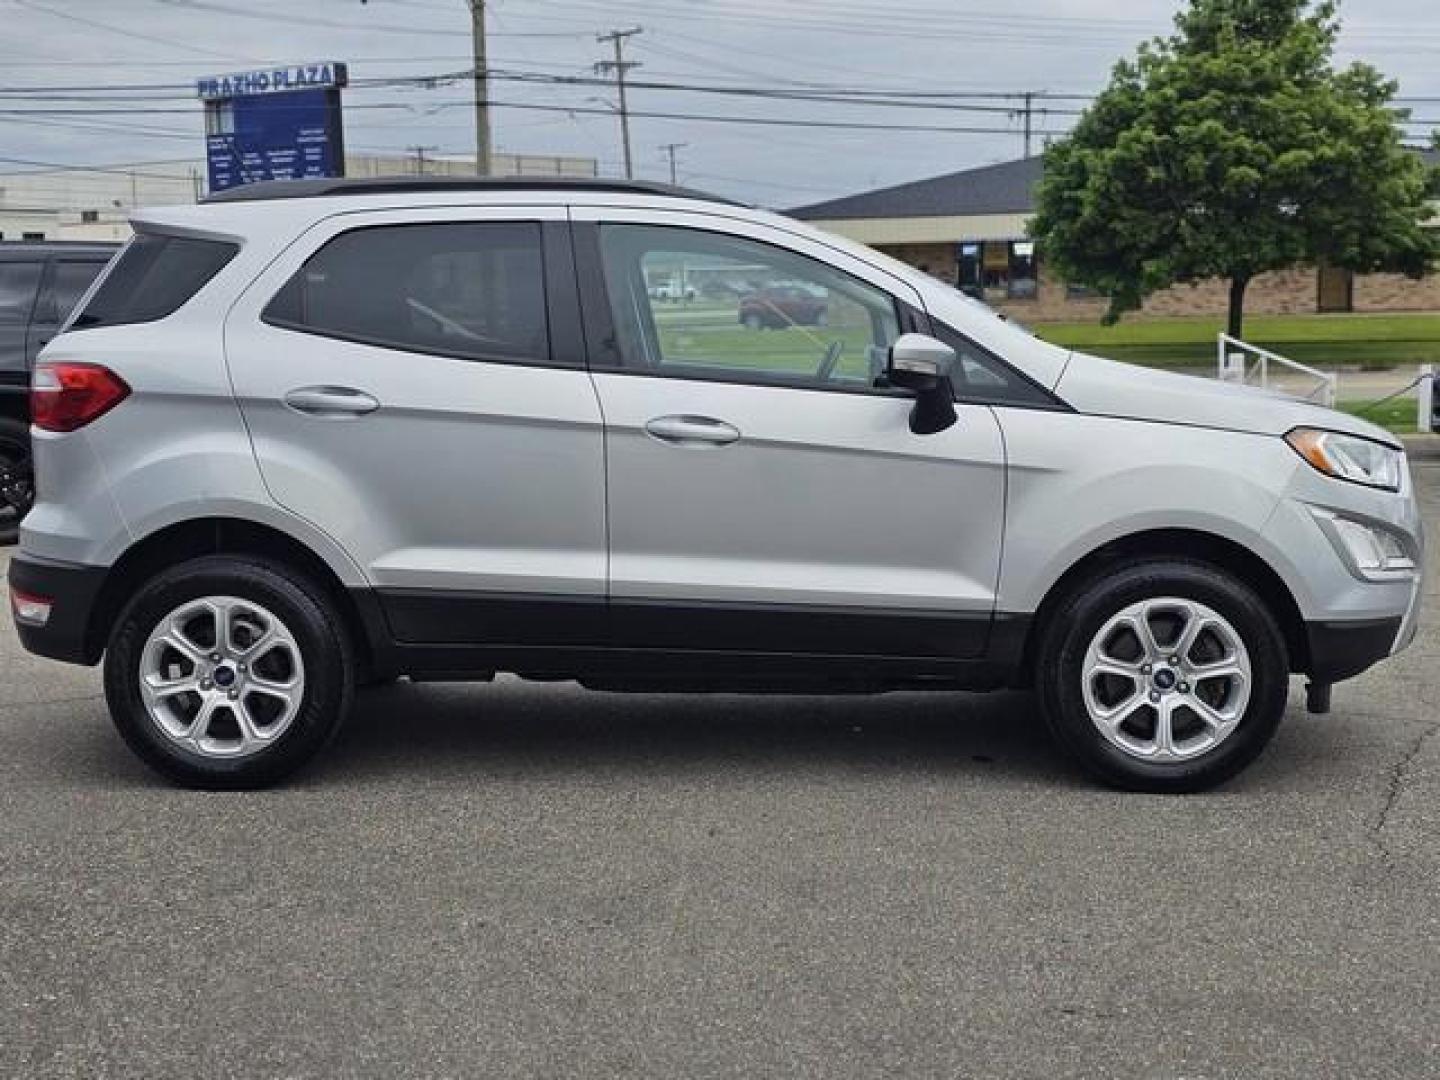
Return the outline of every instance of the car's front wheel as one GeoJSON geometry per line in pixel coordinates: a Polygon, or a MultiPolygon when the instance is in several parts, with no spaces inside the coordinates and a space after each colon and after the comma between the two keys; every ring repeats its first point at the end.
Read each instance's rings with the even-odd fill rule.
{"type": "Polygon", "coordinates": [[[126,605],[114,627],[105,659],[105,691],[115,725],[129,746],[156,771],[186,786],[219,789],[262,787],[277,782],[308,762],[336,733],[351,702],[355,672],[342,620],[324,591],[283,565],[226,556],[208,556],[168,569],[144,584],[126,605]]]}
{"type": "Polygon", "coordinates": [[[1208,565],[1176,559],[1155,559],[1132,564],[1090,580],[1067,598],[1044,631],[1037,657],[1037,684],[1047,722],[1058,743],[1092,775],[1120,788],[1160,792],[1187,792],[1207,789],[1232,777],[1258,756],[1275,733],[1286,707],[1290,668],[1283,635],[1264,603],[1249,586],[1227,572],[1208,565]]]}

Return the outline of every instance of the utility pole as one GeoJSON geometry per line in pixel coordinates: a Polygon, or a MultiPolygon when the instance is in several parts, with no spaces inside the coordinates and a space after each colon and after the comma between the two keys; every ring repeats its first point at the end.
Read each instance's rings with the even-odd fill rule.
{"type": "Polygon", "coordinates": [[[473,54],[473,88],[475,115],[476,149],[476,173],[482,176],[490,175],[492,170],[490,108],[488,98],[488,77],[485,14],[485,0],[468,0],[471,14],[473,54]]]}
{"type": "Polygon", "coordinates": [[[422,176],[426,174],[425,164],[426,160],[425,156],[427,152],[438,151],[438,146],[412,145],[407,148],[414,154],[416,162],[416,174],[422,176]]]}
{"type": "MultiPolygon", "coordinates": [[[[1010,95],[1024,100],[1021,108],[1009,114],[1013,118],[1017,111],[1023,120],[1023,137],[1024,155],[1026,159],[1032,156],[1034,136],[1033,122],[1037,113],[1042,117],[1049,115],[1046,108],[1035,109],[1035,99],[1046,97],[1046,92],[1037,92],[1031,91],[1010,95]]],[[[1049,142],[1048,132],[1042,146],[1048,146],[1049,142]]]]}
{"type": "Polygon", "coordinates": [[[1027,160],[1032,154],[1032,120],[1034,92],[1025,92],[1024,97],[1024,156],[1027,160]]]}
{"type": "MultiPolygon", "coordinates": [[[[475,114],[476,150],[476,171],[478,175],[488,175],[492,172],[491,135],[488,95],[488,76],[485,10],[486,0],[466,0],[471,14],[473,58],[472,90],[475,114]]],[[[362,5],[369,0],[361,0],[362,5]]]]}
{"type": "Polygon", "coordinates": [[[676,152],[681,149],[685,148],[690,144],[686,143],[669,143],[662,145],[659,149],[668,155],[669,163],[669,172],[670,182],[672,186],[677,184],[676,152]]]}
{"type": "Polygon", "coordinates": [[[614,30],[607,34],[598,35],[596,40],[601,43],[612,43],[614,50],[614,60],[596,62],[595,71],[601,75],[614,71],[617,83],[622,136],[625,173],[626,179],[633,179],[633,170],[625,80],[626,72],[640,65],[636,62],[623,60],[623,45],[626,39],[642,32],[640,26],[625,30],[614,30]]]}

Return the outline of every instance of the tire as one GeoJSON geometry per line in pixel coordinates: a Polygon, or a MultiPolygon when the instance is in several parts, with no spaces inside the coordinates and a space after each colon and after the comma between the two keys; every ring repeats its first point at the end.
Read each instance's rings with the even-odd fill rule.
{"type": "Polygon", "coordinates": [[[165,570],[141,586],[118,617],[105,656],[104,685],[112,719],[123,740],[148,766],[180,785],[204,789],[251,789],[274,785],[308,763],[337,733],[350,706],[356,673],[352,647],[339,612],[323,590],[284,565],[237,556],[206,556],[165,570]],[[223,619],[231,643],[216,645],[223,619]],[[156,679],[154,691],[141,688],[145,672],[156,679]],[[202,726],[201,713],[207,700],[212,704],[202,726]]]}
{"type": "Polygon", "coordinates": [[[30,451],[30,438],[28,425],[11,417],[0,417],[0,459],[6,464],[22,464],[28,490],[28,498],[22,497],[22,506],[16,507],[0,493],[0,545],[8,545],[17,542],[20,523],[33,500],[33,474],[29,471],[30,451]]]}
{"type": "Polygon", "coordinates": [[[1083,583],[1060,603],[1041,636],[1035,677],[1045,720],[1054,740],[1093,778],[1125,790],[1165,793],[1197,792],[1217,786],[1239,773],[1263,751],[1283,718],[1288,696],[1289,664],[1283,633],[1259,597],[1244,582],[1211,565],[1176,559],[1147,559],[1083,583]],[[1148,626],[1151,648],[1146,650],[1137,630],[1148,626]],[[1196,638],[1184,646],[1186,631],[1197,626],[1196,638]]]}
{"type": "Polygon", "coordinates": [[[742,323],[748,330],[757,331],[763,329],[764,322],[759,314],[751,313],[747,313],[742,319],[742,323]]]}

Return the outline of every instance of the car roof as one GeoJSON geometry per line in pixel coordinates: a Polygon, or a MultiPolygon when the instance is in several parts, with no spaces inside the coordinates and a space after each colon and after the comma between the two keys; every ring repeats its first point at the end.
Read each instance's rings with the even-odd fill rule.
{"type": "Polygon", "coordinates": [[[101,255],[108,258],[121,246],[119,242],[46,240],[42,241],[0,241],[0,260],[30,259],[54,255],[101,255]]]}
{"type": "Polygon", "coordinates": [[[310,178],[256,182],[213,194],[201,201],[208,203],[219,203],[340,196],[451,193],[542,192],[638,194],[741,205],[732,201],[682,187],[654,182],[592,178],[554,177],[493,177],[447,176],[389,176],[358,178],[310,178]]]}
{"type": "Polygon", "coordinates": [[[620,207],[645,210],[689,210],[754,218],[765,213],[738,203],[667,185],[628,181],[414,176],[394,178],[265,181],[213,196],[198,203],[143,208],[131,214],[131,225],[137,232],[155,231],[226,241],[294,236],[322,220],[344,214],[410,210],[528,207],[620,207]]]}

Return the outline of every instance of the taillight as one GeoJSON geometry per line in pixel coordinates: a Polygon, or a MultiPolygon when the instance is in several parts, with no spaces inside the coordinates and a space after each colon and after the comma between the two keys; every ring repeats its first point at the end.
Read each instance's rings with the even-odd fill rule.
{"type": "Polygon", "coordinates": [[[131,389],[119,376],[101,365],[60,362],[45,362],[37,365],[32,377],[30,401],[32,422],[40,429],[55,432],[71,432],[90,423],[117,405],[129,395],[131,389]]]}

